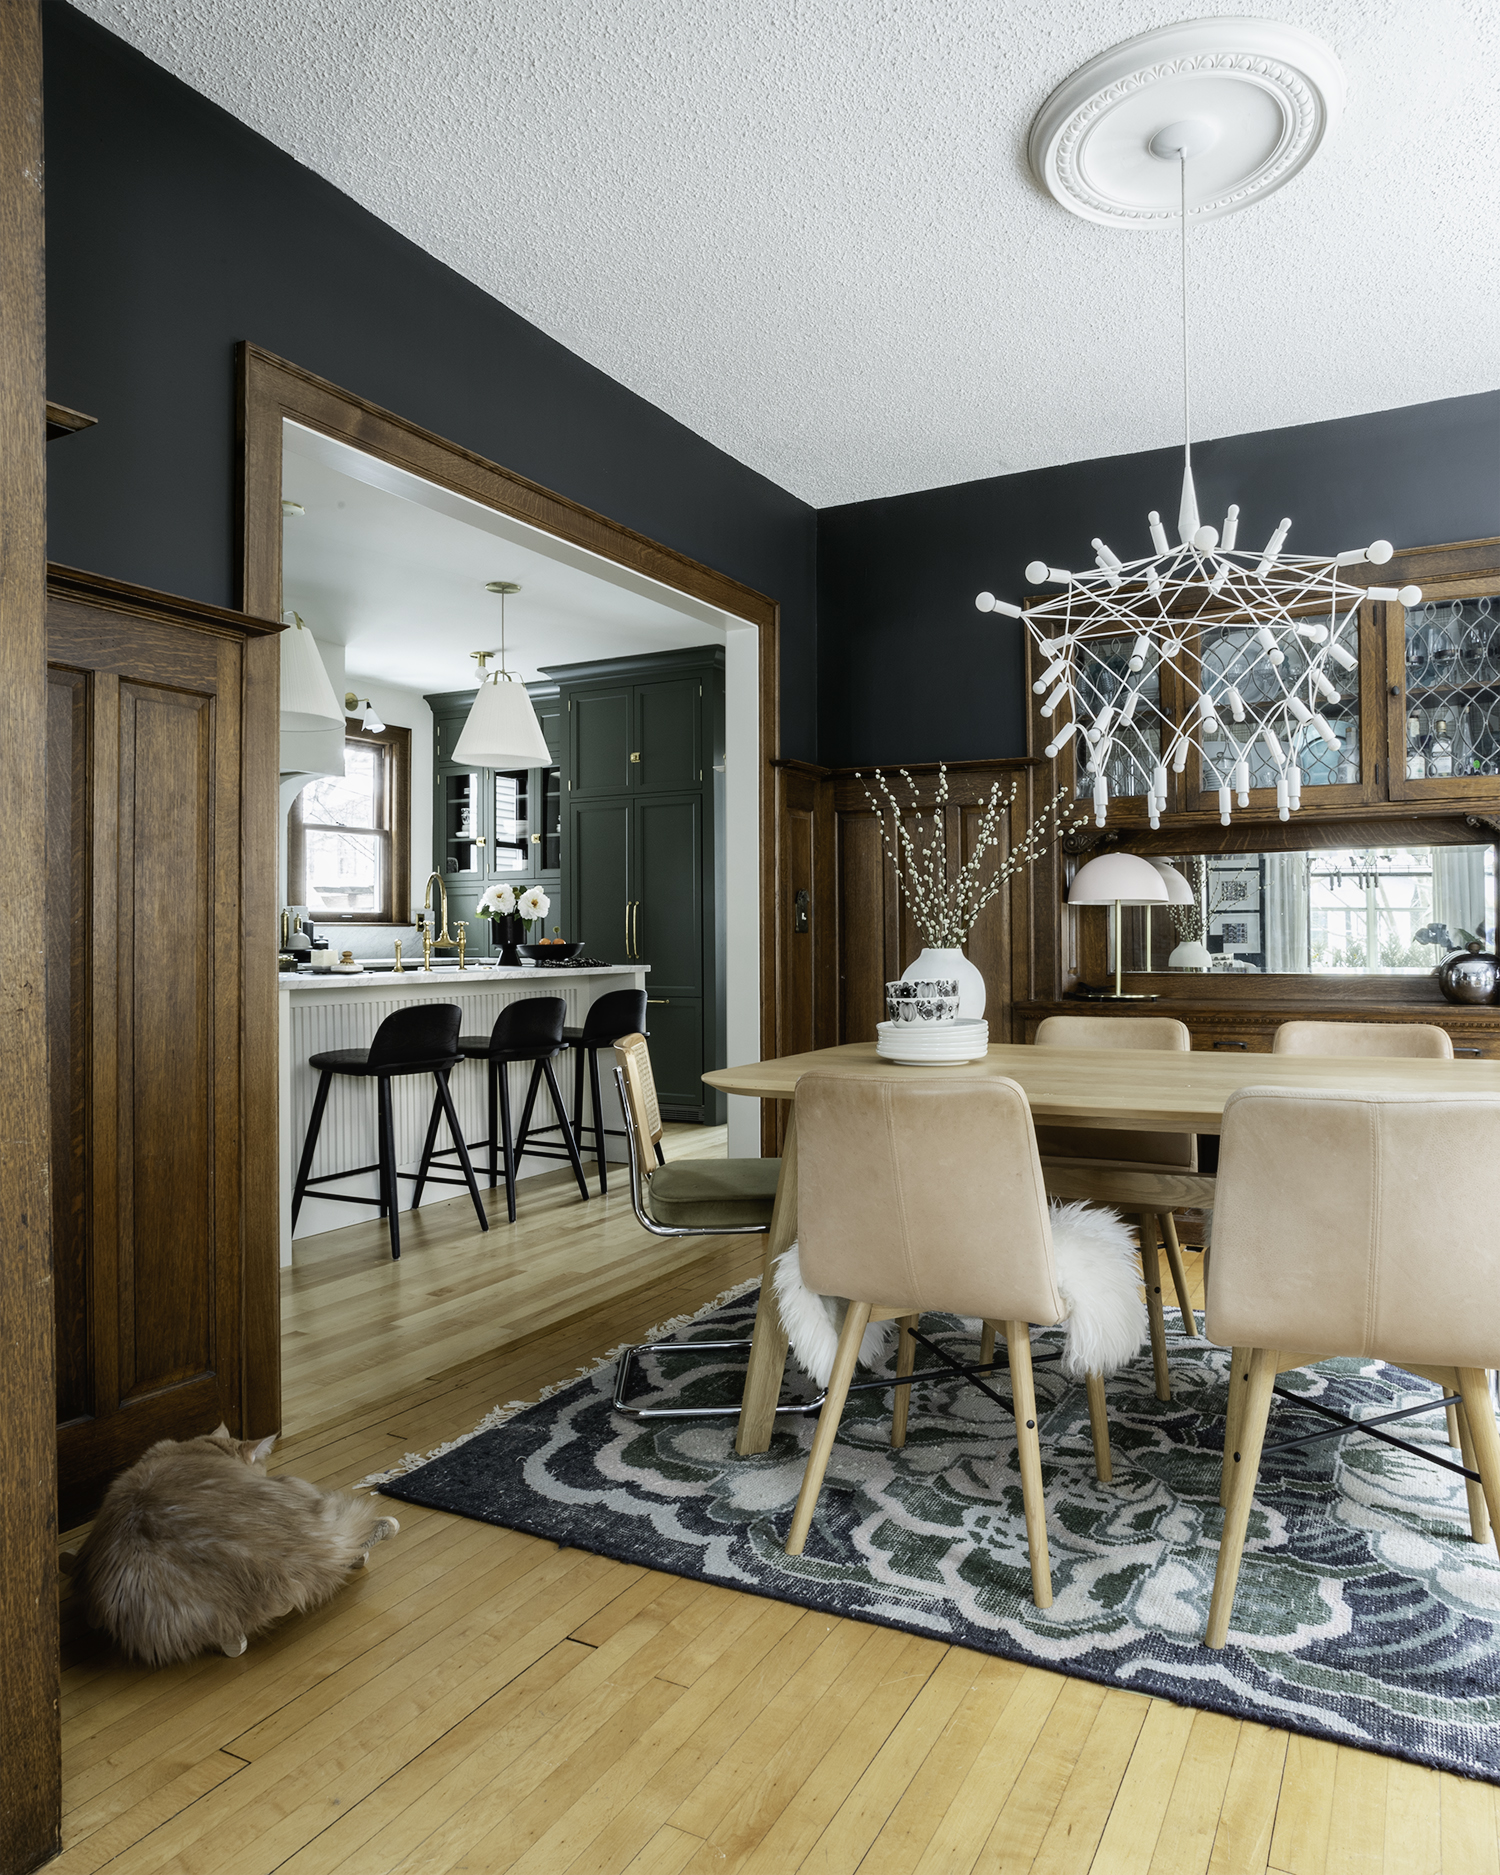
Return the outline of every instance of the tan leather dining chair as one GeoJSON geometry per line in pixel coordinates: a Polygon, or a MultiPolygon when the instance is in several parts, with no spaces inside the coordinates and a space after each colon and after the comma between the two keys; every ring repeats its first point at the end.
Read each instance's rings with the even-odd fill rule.
{"type": "MultiPolygon", "coordinates": [[[[1171,1399],[1157,1240],[1160,1233],[1186,1331],[1195,1336],[1198,1331],[1171,1205],[1147,1207],[1128,1185],[1140,1173],[1155,1173],[1178,1179],[1197,1178],[1196,1135],[1043,1126],[1035,1130],[1049,1192],[1062,1197],[1083,1197],[1114,1206],[1136,1217],[1147,1302],[1157,1398],[1171,1399]],[[1112,1191],[1108,1173],[1110,1168],[1129,1175],[1112,1191]]],[[[1036,1046],[1074,1049],[1191,1052],[1191,1036],[1186,1024],[1171,1017],[1055,1016],[1043,1019],[1033,1040],[1036,1046]]],[[[1205,1182],[1205,1190],[1195,1193],[1183,1186],[1195,1202],[1212,1202],[1212,1186],[1205,1182]]]]}
{"type": "MultiPolygon", "coordinates": [[[[831,1377],[786,1544],[788,1555],[803,1552],[867,1324],[895,1319],[902,1325],[897,1377],[911,1375],[920,1314],[935,1309],[1004,1325],[1034,1600],[1039,1607],[1050,1607],[1052,1596],[1029,1324],[1056,1325],[1067,1313],[1056,1281],[1047,1198],[1026,1095],[1010,1079],[946,1076],[937,1081],[872,1071],[867,1075],[810,1070],[797,1083],[800,1173],[798,1229],[803,1280],[817,1293],[849,1298],[831,1377]]],[[[1108,1443],[1102,1382],[1089,1382],[1088,1395],[1098,1474],[1108,1477],[1108,1443]]],[[[910,1384],[897,1386],[891,1444],[904,1444],[910,1384]]],[[[1004,1403],[983,1381],[921,1336],[924,1349],[1004,1403]]]]}
{"type": "MultiPolygon", "coordinates": [[[[1402,1449],[1467,1476],[1471,1534],[1479,1542],[1500,1525],[1500,1443],[1485,1370],[1500,1362],[1500,1178],[1493,1144],[1500,1133],[1500,1098],[1246,1088],[1233,1094],[1224,1107],[1213,1257],[1207,1293],[1207,1333],[1233,1350],[1224,1463],[1227,1502],[1206,1641],[1214,1649],[1225,1644],[1261,1457],[1269,1412],[1277,1373],[1339,1356],[1379,1359],[1434,1382],[1458,1405],[1463,1467],[1407,1444],[1402,1449]]],[[[1334,1423],[1330,1432],[1287,1441],[1303,1446],[1321,1437],[1360,1436],[1361,1427],[1321,1403],[1289,1396],[1334,1423]]],[[[1435,1410],[1434,1398],[1409,1413],[1435,1410]]]]}
{"type": "Polygon", "coordinates": [[[1431,1024],[1396,1022],[1355,1023],[1301,1020],[1282,1023],[1276,1031],[1272,1052],[1279,1055],[1337,1057],[1416,1058],[1453,1059],[1452,1041],[1443,1029],[1431,1024]]]}

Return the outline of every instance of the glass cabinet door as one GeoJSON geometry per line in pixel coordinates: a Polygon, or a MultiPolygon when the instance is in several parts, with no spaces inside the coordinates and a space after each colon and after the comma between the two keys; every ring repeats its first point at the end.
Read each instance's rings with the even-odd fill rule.
{"type": "Polygon", "coordinates": [[[1038,748],[1075,714],[1079,724],[1059,762],[1073,761],[1074,791],[1082,801],[1093,797],[1098,764],[1101,760],[1110,802],[1126,802],[1126,819],[1144,813],[1144,798],[1150,782],[1150,770],[1162,759],[1161,672],[1154,648],[1139,671],[1129,669],[1136,638],[1131,635],[1094,641],[1090,656],[1075,663],[1076,694],[1071,706],[1064,700],[1053,719],[1039,719],[1038,748]],[[1117,722],[1108,753],[1097,757],[1083,727],[1095,722],[1106,706],[1117,722]],[[1128,725],[1122,730],[1117,723],[1121,709],[1129,710],[1128,725]]]}
{"type": "Polygon", "coordinates": [[[540,790],[538,831],[532,836],[539,856],[539,870],[543,873],[560,874],[561,862],[561,818],[562,798],[560,769],[555,767],[538,771],[540,790]]]}
{"type": "Polygon", "coordinates": [[[439,778],[442,840],[441,866],[447,880],[478,880],[483,874],[486,837],[481,817],[483,805],[480,787],[480,774],[476,771],[443,773],[439,778]]]}
{"type": "Polygon", "coordinates": [[[1400,686],[1392,684],[1392,793],[1395,798],[1465,798],[1493,790],[1493,778],[1500,774],[1500,595],[1483,593],[1458,596],[1427,596],[1412,607],[1388,606],[1393,619],[1387,647],[1393,675],[1404,679],[1400,686]]]}
{"type": "Polygon", "coordinates": [[[1349,671],[1326,657],[1319,666],[1321,684],[1312,675],[1318,644],[1286,632],[1278,636],[1281,662],[1273,664],[1248,628],[1209,626],[1200,632],[1197,683],[1214,700],[1216,730],[1202,736],[1203,758],[1199,773],[1199,808],[1214,807],[1219,787],[1232,787],[1237,764],[1246,764],[1252,808],[1275,806],[1278,771],[1255,724],[1269,715],[1270,725],[1284,749],[1297,726],[1294,714],[1282,705],[1289,697],[1322,720],[1334,741],[1303,727],[1295,738],[1304,809],[1363,800],[1374,788],[1374,756],[1367,760],[1361,742],[1360,680],[1363,663],[1359,628],[1347,626],[1336,642],[1357,664],[1349,671]],[[1234,695],[1244,704],[1242,724],[1234,722],[1234,695]]]}
{"type": "Polygon", "coordinates": [[[493,842],[490,872],[500,881],[527,874],[533,870],[529,817],[531,770],[493,771],[493,842]]]}

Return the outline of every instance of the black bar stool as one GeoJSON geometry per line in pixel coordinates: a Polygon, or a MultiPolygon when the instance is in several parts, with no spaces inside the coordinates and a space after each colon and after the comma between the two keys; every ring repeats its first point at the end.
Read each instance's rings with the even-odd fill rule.
{"type": "MultiPolygon", "coordinates": [[[[615,1041],[627,1035],[646,1032],[647,1000],[645,990],[621,989],[605,993],[591,1004],[582,1027],[565,1027],[562,1031],[562,1046],[576,1052],[572,1122],[572,1134],[578,1150],[584,1149],[584,1134],[592,1135],[592,1148],[597,1161],[601,1194],[607,1192],[605,1136],[625,1137],[624,1130],[603,1128],[598,1055],[600,1048],[612,1048],[615,1041]],[[586,1053],[593,1119],[591,1126],[583,1121],[584,1057],[586,1053]]],[[[560,1129],[548,1126],[535,1131],[543,1133],[560,1129]]],[[[560,1156],[553,1147],[551,1156],[560,1156]]]]}
{"type": "MultiPolygon", "coordinates": [[[[565,1148],[583,1197],[589,1196],[577,1146],[566,1119],[566,1108],[553,1069],[553,1058],[562,1046],[567,1003],[561,997],[537,997],[521,1000],[503,1008],[488,1037],[460,1037],[457,1046],[463,1056],[488,1063],[488,1175],[491,1189],[504,1178],[510,1222],[516,1219],[515,1181],[518,1162],[529,1149],[530,1123],[540,1083],[544,1076],[561,1126],[565,1148]],[[508,1064],[534,1062],[522,1113],[520,1131],[513,1144],[508,1064]]],[[[431,1160],[444,1161],[456,1148],[433,1150],[437,1126],[435,1116],[429,1127],[414,1203],[418,1204],[431,1160]]],[[[431,1175],[431,1182],[457,1184],[459,1180],[431,1175]]],[[[541,1156],[558,1156],[551,1149],[541,1156]]],[[[468,1142],[472,1148],[487,1142],[468,1142]]]]}
{"type": "Polygon", "coordinates": [[[292,1223],[294,1230],[304,1196],[309,1187],[377,1170],[380,1178],[379,1198],[340,1194],[319,1194],[332,1201],[378,1206],[388,1223],[392,1259],[400,1258],[399,1179],[417,1177],[416,1203],[420,1201],[421,1175],[399,1173],[395,1150],[391,1081],[397,1075],[432,1073],[437,1087],[423,1157],[424,1169],[441,1117],[446,1118],[482,1230],[489,1224],[448,1088],[448,1075],[461,1058],[459,1036],[462,1016],[458,1005],[422,1003],[399,1010],[382,1021],[369,1047],[324,1051],[309,1057],[309,1065],[320,1070],[320,1079],[297,1174],[292,1203],[292,1223]],[[379,1156],[377,1164],[318,1176],[309,1176],[332,1080],[335,1074],[377,1079],[379,1156]]]}

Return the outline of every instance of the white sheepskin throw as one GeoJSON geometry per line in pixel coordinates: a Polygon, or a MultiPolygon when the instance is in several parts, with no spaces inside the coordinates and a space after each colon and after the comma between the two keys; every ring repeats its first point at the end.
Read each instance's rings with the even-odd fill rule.
{"type": "MultiPolygon", "coordinates": [[[[1077,1380],[1091,1373],[1106,1378],[1128,1365],[1138,1354],[1147,1334],[1146,1308],[1140,1291],[1133,1233],[1116,1211],[1079,1202],[1064,1204],[1053,1202],[1050,1207],[1057,1284],[1067,1313],[1061,1367],[1067,1377],[1077,1380]]],[[[775,1264],[774,1282],[782,1319],[798,1364],[823,1388],[828,1384],[847,1306],[845,1299],[817,1295],[803,1283],[798,1245],[794,1244],[775,1264]]],[[[872,1324],[862,1338],[859,1360],[867,1368],[884,1362],[896,1331],[894,1323],[872,1324]]]]}
{"type": "MultiPolygon", "coordinates": [[[[846,1299],[820,1295],[806,1286],[801,1275],[799,1246],[795,1243],[775,1262],[774,1281],[777,1300],[792,1351],[800,1366],[824,1389],[828,1385],[848,1305],[846,1299]]],[[[882,1365],[898,1332],[895,1322],[870,1323],[862,1338],[858,1362],[867,1367],[882,1365]]]]}

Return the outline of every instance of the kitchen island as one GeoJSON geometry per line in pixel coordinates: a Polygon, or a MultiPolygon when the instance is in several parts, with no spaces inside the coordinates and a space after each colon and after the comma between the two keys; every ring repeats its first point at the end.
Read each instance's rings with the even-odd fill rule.
{"type": "MultiPolygon", "coordinates": [[[[517,999],[560,995],[567,1004],[566,1025],[580,1027],[592,1002],[613,988],[646,988],[649,965],[525,969],[479,966],[421,971],[303,972],[281,976],[279,1036],[280,1261],[288,1267],[292,1258],[291,1197],[318,1079],[308,1057],[325,1050],[368,1046],[383,1018],[412,1001],[453,1002],[463,1009],[462,1034],[487,1036],[501,1009],[517,999]]],[[[375,1163],[377,1152],[375,1090],[368,1082],[334,1076],[312,1170],[314,1175],[375,1163]]],[[[392,1086],[399,1170],[416,1172],[434,1092],[431,1075],[395,1078],[392,1086]]],[[[463,1062],[453,1071],[449,1086],[468,1142],[484,1139],[488,1127],[484,1064],[463,1062]]],[[[295,1235],[300,1239],[378,1216],[376,1211],[329,1201],[310,1190],[302,1206],[295,1235]]],[[[620,1128],[623,1122],[605,1059],[600,1062],[606,1126],[620,1128]]],[[[516,1126],[532,1069],[526,1063],[508,1069],[516,1126]]],[[[561,1053],[555,1063],[564,1098],[571,1103],[577,1051],[561,1053]]],[[[339,1182],[338,1191],[375,1197],[378,1180],[374,1172],[339,1182]]],[[[565,1162],[532,1156],[517,1169],[519,1177],[566,1169],[565,1162]]],[[[468,1197],[448,1185],[428,1185],[423,1205],[468,1197]]],[[[538,1096],[536,1121],[543,1125],[554,1119],[545,1087],[538,1096]]],[[[624,1159],[624,1140],[610,1139],[607,1158],[624,1159]]],[[[403,1184],[403,1202],[409,1202],[413,1186],[403,1184]]],[[[440,1144],[448,1144],[446,1128],[440,1128],[440,1144]]]]}

